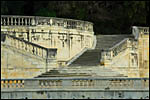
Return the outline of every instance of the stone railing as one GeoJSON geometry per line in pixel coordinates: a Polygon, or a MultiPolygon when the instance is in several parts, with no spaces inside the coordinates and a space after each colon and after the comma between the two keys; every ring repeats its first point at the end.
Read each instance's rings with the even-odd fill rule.
{"type": "Polygon", "coordinates": [[[149,34],[149,27],[143,27],[133,26],[132,29],[132,33],[137,41],[138,37],[139,39],[140,34],[149,34]]]}
{"type": "Polygon", "coordinates": [[[91,77],[85,78],[79,78],[73,77],[75,78],[68,78],[60,77],[58,78],[45,78],[39,79],[41,78],[31,79],[1,79],[1,91],[5,90],[5,89],[9,91],[9,89],[44,89],[92,89],[109,90],[114,90],[112,89],[119,90],[149,90],[149,79],[147,78],[89,78],[91,77]]]}
{"type": "Polygon", "coordinates": [[[68,66],[69,65],[73,62],[80,56],[89,49],[86,47],[82,50],[82,51],[74,56],[68,61],[66,61],[66,65],[68,66]]]}
{"type": "Polygon", "coordinates": [[[33,16],[20,16],[22,17],[18,16],[15,16],[1,15],[1,26],[14,26],[12,25],[16,26],[14,25],[23,26],[28,26],[35,25],[35,17],[33,16]]]}
{"type": "Polygon", "coordinates": [[[23,40],[16,37],[5,34],[1,34],[1,42],[6,43],[4,44],[11,46],[9,47],[13,47],[19,50],[27,52],[30,54],[38,56],[44,58],[48,59],[49,58],[54,58],[54,59],[56,58],[57,50],[58,49],[53,49],[45,48],[36,44],[23,40]]]}
{"type": "Polygon", "coordinates": [[[149,27],[136,27],[140,30],[138,31],[141,32],[145,34],[147,34],[145,33],[149,34],[149,27]]]}
{"type": "Polygon", "coordinates": [[[107,50],[103,50],[101,53],[101,58],[102,56],[101,61],[101,62],[105,62],[106,60],[110,60],[114,58],[115,56],[120,55],[118,54],[125,50],[129,47],[129,43],[128,45],[129,41],[128,43],[129,39],[127,38],[125,39],[111,48],[107,50]]]}
{"type": "Polygon", "coordinates": [[[54,26],[61,27],[67,29],[75,29],[80,30],[93,32],[93,23],[87,21],[83,21],[70,19],[56,18],[52,17],[48,17],[32,16],[17,16],[11,15],[13,16],[9,15],[1,15],[1,26],[36,26],[43,25],[54,26]]]}

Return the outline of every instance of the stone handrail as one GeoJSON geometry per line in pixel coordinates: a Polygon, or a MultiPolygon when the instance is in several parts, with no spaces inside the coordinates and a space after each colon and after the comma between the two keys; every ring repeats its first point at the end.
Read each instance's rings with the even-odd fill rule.
{"type": "Polygon", "coordinates": [[[30,53],[30,54],[38,56],[44,58],[48,59],[49,58],[56,58],[56,55],[57,49],[51,49],[45,48],[36,44],[29,42],[25,40],[20,39],[16,37],[5,34],[1,34],[1,42],[4,42],[5,44],[18,49],[19,50],[20,50],[30,53]]]}
{"type": "Polygon", "coordinates": [[[35,20],[35,17],[33,16],[20,16],[22,17],[18,16],[13,16],[5,15],[1,15],[1,26],[9,26],[14,25],[23,26],[27,26],[36,25],[34,24],[35,20]]]}
{"type": "MultiPolygon", "coordinates": [[[[149,35],[149,27],[138,27],[136,28],[140,31],[138,32],[148,33],[149,35]]],[[[135,27],[137,26],[132,26],[135,27]]]]}
{"type": "Polygon", "coordinates": [[[92,49],[95,49],[96,48],[97,40],[95,35],[94,37],[94,41],[93,42],[92,49]]]}
{"type": "Polygon", "coordinates": [[[109,60],[116,56],[120,53],[125,50],[129,47],[128,40],[129,42],[129,38],[126,38],[120,42],[112,47],[113,48],[106,49],[108,50],[103,50],[102,53],[102,59],[109,59],[109,60]]]}
{"type": "Polygon", "coordinates": [[[11,15],[13,16],[9,15],[1,15],[1,26],[12,26],[10,25],[17,26],[33,26],[44,25],[55,26],[64,28],[69,29],[74,29],[88,31],[93,32],[93,23],[86,21],[77,20],[71,19],[65,19],[61,18],[49,17],[33,16],[17,16],[11,15]]]}
{"type": "Polygon", "coordinates": [[[118,90],[127,90],[125,89],[132,90],[139,90],[137,89],[144,90],[149,90],[149,78],[107,78],[89,77],[80,78],[74,77],[70,78],[60,77],[55,77],[51,78],[45,78],[27,79],[1,79],[1,91],[6,90],[8,91],[12,89],[97,89],[104,90],[108,89],[113,90],[113,89],[118,90]]]}
{"type": "Polygon", "coordinates": [[[74,61],[85,52],[89,49],[85,47],[82,51],[74,56],[68,61],[66,63],[67,67],[69,65],[74,61]]]}

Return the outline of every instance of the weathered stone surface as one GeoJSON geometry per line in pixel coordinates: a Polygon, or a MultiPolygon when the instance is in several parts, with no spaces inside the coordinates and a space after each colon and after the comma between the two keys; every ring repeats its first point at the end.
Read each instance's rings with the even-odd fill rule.
{"type": "Polygon", "coordinates": [[[5,35],[5,41],[3,42],[1,42],[1,78],[32,78],[40,74],[52,69],[52,68],[57,67],[56,58],[52,58],[50,54],[54,55],[55,51],[54,52],[48,51],[49,54],[48,55],[46,50],[45,52],[45,48],[43,51],[40,52],[40,48],[42,50],[39,45],[39,47],[29,43],[26,42],[18,43],[22,41],[20,41],[16,42],[16,44],[14,45],[11,43],[15,43],[14,41],[17,41],[17,39],[10,37],[5,35]],[[21,46],[23,46],[22,43],[24,43],[24,47],[25,45],[27,46],[28,44],[28,47],[26,49],[21,46]],[[36,48],[34,53],[33,54],[32,48],[36,48]],[[17,43],[20,44],[20,45],[18,48],[17,43]]]}
{"type": "Polygon", "coordinates": [[[52,77],[54,78],[33,79],[17,79],[1,80],[1,87],[2,85],[1,94],[1,98],[4,99],[10,99],[17,98],[15,99],[23,98],[34,99],[41,98],[50,99],[48,98],[55,99],[59,99],[57,98],[64,99],[70,99],[75,98],[86,99],[90,98],[93,99],[97,99],[101,98],[106,99],[112,99],[110,98],[117,99],[126,99],[130,98],[135,99],[139,99],[143,98],[144,99],[149,98],[149,79],[147,78],[99,78],[93,77],[73,78],[66,78],[62,77],[56,78],[52,77]],[[19,86],[15,87],[17,83],[18,85],[19,86]],[[14,83],[15,81],[15,84],[11,84],[14,83]]]}
{"type": "Polygon", "coordinates": [[[20,99],[22,98],[26,99],[31,98],[48,98],[55,99],[62,98],[66,99],[70,98],[91,99],[99,98],[106,99],[125,99],[129,98],[136,99],[142,99],[149,98],[149,27],[138,27],[134,26],[133,29],[132,35],[101,35],[95,36],[93,29],[93,23],[85,21],[74,20],[70,19],[64,19],[47,17],[31,16],[6,16],[2,15],[1,18],[1,88],[1,98],[9,99],[16,98],[20,99]]]}

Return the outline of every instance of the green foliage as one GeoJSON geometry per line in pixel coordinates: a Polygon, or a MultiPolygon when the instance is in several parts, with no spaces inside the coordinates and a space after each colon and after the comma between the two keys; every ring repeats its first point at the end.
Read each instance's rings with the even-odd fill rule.
{"type": "Polygon", "coordinates": [[[78,8],[77,10],[76,8],[75,14],[76,18],[82,20],[84,20],[86,16],[86,10],[83,8],[78,8]]]}
{"type": "Polygon", "coordinates": [[[24,1],[1,1],[1,14],[16,15],[32,15],[41,16],[52,17],[69,18],[82,20],[86,20],[94,23],[94,31],[98,34],[126,34],[130,33],[130,27],[133,25],[143,25],[147,24],[148,26],[149,12],[149,1],[100,1],[51,1],[28,1],[30,2],[24,1]]]}
{"type": "Polygon", "coordinates": [[[37,16],[41,16],[50,17],[56,17],[56,12],[54,11],[49,11],[49,10],[45,8],[42,8],[34,14],[37,16]]]}
{"type": "Polygon", "coordinates": [[[4,15],[8,13],[8,9],[7,5],[5,1],[1,1],[1,14],[5,14],[4,15]]]}

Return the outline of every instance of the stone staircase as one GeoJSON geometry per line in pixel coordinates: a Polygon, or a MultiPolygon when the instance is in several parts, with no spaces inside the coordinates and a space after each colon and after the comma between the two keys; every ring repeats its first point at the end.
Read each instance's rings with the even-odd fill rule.
{"type": "Polygon", "coordinates": [[[128,38],[133,38],[133,35],[98,35],[96,36],[97,42],[95,50],[96,49],[97,50],[108,49],[112,47],[123,40],[123,39],[128,38]]]}
{"type": "Polygon", "coordinates": [[[128,77],[120,73],[109,68],[101,66],[100,65],[101,50],[110,48],[114,46],[116,44],[120,42],[124,39],[126,38],[130,38],[133,36],[129,35],[99,35],[95,38],[97,38],[97,43],[95,49],[91,49],[86,51],[80,56],[72,62],[69,66],[65,67],[54,68],[54,69],[40,75],[39,75],[36,77],[35,78],[55,77],[83,77],[93,76],[102,77],[128,77]]]}
{"type": "Polygon", "coordinates": [[[120,42],[124,39],[126,38],[130,38],[134,36],[130,35],[98,35],[96,36],[97,42],[96,46],[94,50],[88,50],[85,52],[73,62],[68,66],[96,66],[100,64],[101,54],[101,50],[106,49],[108,49],[112,47],[116,44],[120,42]]]}
{"type": "Polygon", "coordinates": [[[91,66],[93,67],[89,66],[91,67],[83,66],[80,66],[76,67],[68,67],[58,68],[54,68],[54,69],[40,75],[39,75],[36,77],[34,78],[38,78],[53,77],[86,77],[84,76],[89,77],[95,77],[93,76],[100,77],[125,77],[124,75],[119,73],[115,71],[110,70],[112,69],[105,68],[102,66],[91,66]]]}
{"type": "Polygon", "coordinates": [[[96,50],[88,50],[85,52],[71,64],[68,66],[86,66],[84,65],[89,66],[95,66],[99,65],[100,60],[99,62],[100,56],[100,52],[96,50]]]}

